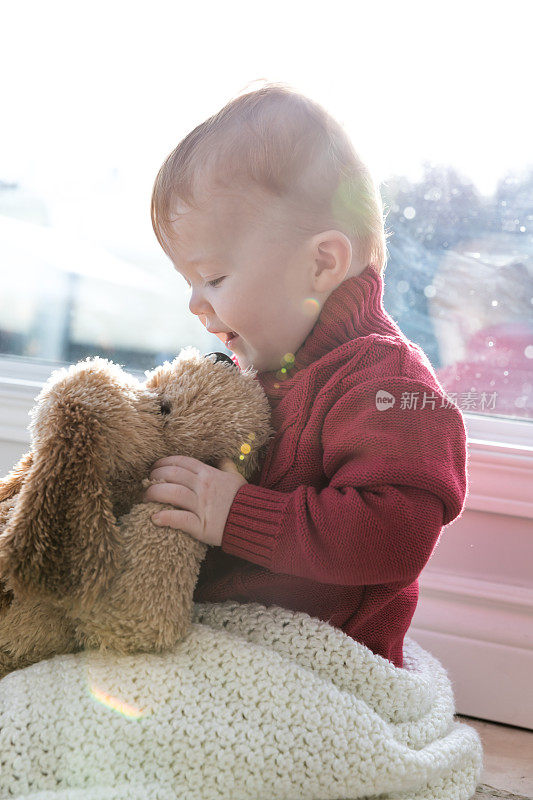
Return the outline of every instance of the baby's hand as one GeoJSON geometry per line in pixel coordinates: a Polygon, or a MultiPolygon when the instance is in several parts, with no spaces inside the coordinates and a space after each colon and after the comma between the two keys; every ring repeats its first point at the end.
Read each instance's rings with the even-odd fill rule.
{"type": "Polygon", "coordinates": [[[184,532],[207,545],[220,546],[227,518],[234,498],[239,488],[247,482],[230,459],[223,459],[219,464],[219,468],[213,467],[191,457],[175,455],[154,462],[150,478],[165,481],[149,486],[143,496],[143,502],[159,502],[175,505],[177,509],[165,509],[153,515],[152,519],[155,524],[170,527],[184,532]]]}

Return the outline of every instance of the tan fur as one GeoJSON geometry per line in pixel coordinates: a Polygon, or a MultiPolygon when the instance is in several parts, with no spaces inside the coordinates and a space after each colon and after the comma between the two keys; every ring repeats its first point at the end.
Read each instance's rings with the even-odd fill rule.
{"type": "MultiPolygon", "coordinates": [[[[0,533],[4,528],[8,513],[16,502],[16,496],[20,490],[27,472],[33,461],[33,453],[30,451],[23,455],[19,461],[5,477],[0,480],[0,533]]],[[[0,615],[4,608],[10,605],[13,599],[13,592],[7,590],[4,582],[0,577],[0,615]]]]}
{"type": "Polygon", "coordinates": [[[242,372],[227,362],[215,362],[192,347],[184,349],[177,358],[151,371],[143,384],[110,361],[97,357],[54,372],[36,399],[37,403],[30,413],[31,449],[0,483],[0,675],[58,653],[74,652],[84,647],[113,649],[121,652],[160,651],[177,643],[190,630],[194,587],[207,546],[184,533],[152,524],[153,511],[172,506],[141,502],[151,464],[168,455],[183,454],[215,466],[223,458],[231,458],[246,479],[254,473],[272,434],[269,404],[252,370],[242,372]],[[243,463],[239,458],[243,444],[251,447],[243,463]]]}

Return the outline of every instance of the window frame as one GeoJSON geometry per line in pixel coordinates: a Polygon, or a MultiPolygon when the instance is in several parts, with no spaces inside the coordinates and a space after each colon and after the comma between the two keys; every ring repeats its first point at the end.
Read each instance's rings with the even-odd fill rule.
{"type": "MultiPolygon", "coordinates": [[[[469,442],[483,442],[507,448],[528,449],[533,448],[533,419],[513,419],[462,411],[469,442]]],[[[0,388],[3,396],[7,392],[16,392],[28,396],[34,388],[37,393],[49,377],[52,370],[70,366],[69,364],[43,360],[25,360],[19,356],[0,355],[0,388]]],[[[141,380],[145,377],[144,372],[140,370],[128,369],[129,373],[141,380]]]]}

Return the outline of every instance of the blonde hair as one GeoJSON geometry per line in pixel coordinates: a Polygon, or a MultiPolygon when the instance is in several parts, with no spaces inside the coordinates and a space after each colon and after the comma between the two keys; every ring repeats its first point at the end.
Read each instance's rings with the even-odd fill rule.
{"type": "Polygon", "coordinates": [[[197,208],[197,191],[201,174],[210,176],[212,184],[230,188],[256,186],[285,201],[290,211],[290,224],[298,234],[307,236],[329,229],[338,229],[348,237],[356,249],[361,266],[371,265],[381,275],[387,264],[386,238],[391,234],[385,232],[382,199],[369,170],[359,157],[343,127],[319,104],[282,83],[268,83],[258,89],[236,96],[219,111],[192,130],[166,158],[155,179],[151,201],[151,216],[154,232],[163,250],[171,257],[168,244],[172,237],[169,226],[174,219],[171,215],[176,200],[197,208]]]}

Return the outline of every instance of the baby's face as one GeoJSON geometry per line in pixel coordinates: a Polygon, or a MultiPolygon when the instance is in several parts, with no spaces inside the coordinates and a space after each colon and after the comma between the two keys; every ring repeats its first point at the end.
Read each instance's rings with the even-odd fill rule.
{"type": "Polygon", "coordinates": [[[180,204],[174,209],[179,218],[173,223],[172,259],[175,267],[187,282],[191,290],[189,305],[191,312],[198,316],[207,329],[215,333],[225,345],[237,355],[241,369],[251,366],[260,372],[280,369],[286,365],[286,354],[295,354],[315,324],[319,311],[311,296],[311,271],[314,266],[305,243],[296,243],[283,233],[286,227],[279,223],[287,216],[281,200],[265,200],[265,195],[257,193],[231,193],[227,190],[210,194],[199,210],[180,204]],[[227,343],[228,332],[238,335],[227,343]]]}

